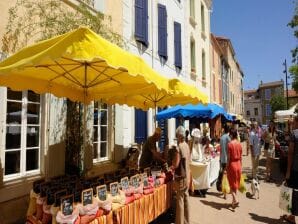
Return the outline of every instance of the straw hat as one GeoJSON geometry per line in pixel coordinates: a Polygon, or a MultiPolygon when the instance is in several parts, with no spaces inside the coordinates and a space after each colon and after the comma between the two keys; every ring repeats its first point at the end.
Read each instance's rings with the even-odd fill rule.
{"type": "Polygon", "coordinates": [[[162,131],[161,128],[157,127],[154,132],[154,134],[162,135],[161,134],[162,131]]]}

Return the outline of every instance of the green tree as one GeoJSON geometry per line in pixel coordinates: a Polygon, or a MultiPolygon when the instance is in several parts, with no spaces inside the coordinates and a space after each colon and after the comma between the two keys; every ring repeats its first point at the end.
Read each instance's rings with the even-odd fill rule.
{"type": "MultiPolygon", "coordinates": [[[[111,18],[96,11],[91,7],[93,0],[87,0],[81,1],[80,5],[70,7],[60,0],[17,0],[15,6],[9,9],[9,16],[5,34],[2,38],[2,51],[7,55],[12,54],[31,43],[50,38],[54,36],[62,34],[75,29],[81,26],[87,26],[106,39],[120,46],[124,46],[121,36],[115,33],[111,29],[111,18]]],[[[82,164],[82,123],[82,106],[81,104],[67,100],[66,143],[66,173],[73,172],[77,174],[82,172],[81,166],[82,164]]]]}
{"type": "MultiPolygon", "coordinates": [[[[293,64],[294,65],[290,66],[289,71],[293,80],[292,84],[292,88],[297,92],[298,92],[298,45],[296,45],[294,49],[291,51],[292,55],[292,60],[293,64]]],[[[294,35],[298,41],[298,1],[296,0],[294,15],[292,19],[288,24],[293,30],[294,28],[294,35]]]]}
{"type": "Polygon", "coordinates": [[[275,111],[279,110],[283,110],[286,109],[286,102],[284,96],[280,95],[276,95],[272,97],[270,101],[271,108],[272,114],[273,117],[275,112],[275,111]]]}

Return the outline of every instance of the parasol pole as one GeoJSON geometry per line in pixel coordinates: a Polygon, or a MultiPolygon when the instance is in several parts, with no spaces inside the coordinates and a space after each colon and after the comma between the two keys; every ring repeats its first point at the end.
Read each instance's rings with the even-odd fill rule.
{"type": "Polygon", "coordinates": [[[84,66],[85,66],[85,70],[84,91],[84,97],[83,114],[83,144],[82,161],[82,165],[83,163],[82,169],[84,173],[85,167],[85,158],[86,144],[87,138],[86,134],[87,126],[87,107],[86,103],[87,89],[87,64],[85,61],[84,66]]]}
{"type": "Polygon", "coordinates": [[[157,114],[157,105],[155,104],[157,104],[155,100],[154,103],[154,112],[155,110],[154,114],[155,112],[154,117],[154,127],[156,130],[157,126],[156,116],[157,114]]]}

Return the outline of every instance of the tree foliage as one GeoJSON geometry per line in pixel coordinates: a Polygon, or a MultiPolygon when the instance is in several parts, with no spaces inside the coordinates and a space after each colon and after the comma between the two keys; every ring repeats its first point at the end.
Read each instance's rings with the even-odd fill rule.
{"type": "MultiPolygon", "coordinates": [[[[294,65],[290,66],[289,71],[293,80],[292,84],[292,88],[297,92],[298,92],[298,45],[296,45],[294,49],[291,51],[292,55],[292,59],[293,64],[294,65]]],[[[292,19],[288,24],[288,26],[292,28],[294,31],[294,35],[298,42],[298,1],[296,0],[296,4],[293,18],[292,19]]]]}
{"type": "Polygon", "coordinates": [[[282,110],[286,109],[286,103],[285,99],[283,95],[276,95],[272,97],[270,101],[271,109],[273,116],[274,114],[274,112],[278,110],[282,110]]]}
{"type": "Polygon", "coordinates": [[[111,29],[111,17],[103,15],[103,14],[94,10],[89,6],[92,2],[88,0],[83,1],[77,6],[70,7],[60,0],[17,0],[15,6],[9,9],[9,16],[5,34],[2,38],[2,51],[8,54],[14,53],[23,47],[26,46],[34,41],[38,41],[50,38],[54,36],[62,34],[75,29],[81,26],[86,26],[90,28],[95,32],[99,34],[106,39],[119,45],[122,46],[123,44],[121,36],[115,33],[111,29]]]}
{"type": "MultiPolygon", "coordinates": [[[[8,55],[12,54],[29,44],[71,31],[81,26],[87,26],[104,38],[120,46],[124,46],[121,36],[115,33],[111,29],[111,18],[100,13],[91,8],[93,0],[81,0],[79,5],[70,7],[61,0],[17,0],[16,5],[9,9],[9,16],[5,34],[2,38],[2,51],[8,55]]],[[[82,129],[82,106],[81,104],[67,100],[66,143],[66,173],[73,173],[78,174],[82,172],[82,129]]]]}

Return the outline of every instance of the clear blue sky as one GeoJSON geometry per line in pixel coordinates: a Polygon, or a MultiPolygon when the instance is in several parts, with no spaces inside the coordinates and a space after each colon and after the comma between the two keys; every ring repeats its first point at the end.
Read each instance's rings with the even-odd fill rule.
{"type": "Polygon", "coordinates": [[[282,79],[285,81],[285,76],[283,72],[284,68],[282,64],[286,58],[288,67],[292,60],[290,51],[298,44],[293,34],[293,29],[287,26],[294,14],[295,3],[291,0],[213,0],[213,8],[211,14],[211,32],[216,35],[220,36],[224,36],[231,39],[236,55],[236,57],[245,75],[244,82],[244,89],[250,89],[257,88],[261,79],[264,82],[276,81],[282,79]]]}

